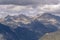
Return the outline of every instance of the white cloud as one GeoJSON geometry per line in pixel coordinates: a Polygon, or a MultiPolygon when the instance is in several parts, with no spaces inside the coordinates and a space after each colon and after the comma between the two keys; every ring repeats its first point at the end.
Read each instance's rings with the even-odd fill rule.
{"type": "Polygon", "coordinates": [[[59,10],[60,4],[56,4],[58,5],[48,5],[38,6],[38,10],[39,9],[43,11],[49,12],[50,10],[50,12],[53,11],[59,10]]]}
{"type": "Polygon", "coordinates": [[[0,15],[4,15],[3,16],[10,14],[11,15],[16,15],[21,14],[30,15],[28,16],[32,15],[33,16],[37,14],[41,14],[45,12],[47,12],[54,13],[52,12],[57,13],[59,12],[60,14],[60,4],[54,4],[50,5],[46,4],[44,5],[35,7],[34,9],[34,7],[30,5],[26,6],[16,5],[0,5],[0,15]]]}

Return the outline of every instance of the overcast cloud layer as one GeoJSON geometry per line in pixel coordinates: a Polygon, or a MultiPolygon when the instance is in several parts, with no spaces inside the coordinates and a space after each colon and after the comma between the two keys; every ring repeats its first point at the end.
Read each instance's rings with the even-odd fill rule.
{"type": "Polygon", "coordinates": [[[60,0],[0,0],[0,4],[10,4],[21,5],[32,5],[43,4],[58,4],[60,1],[60,0]]]}
{"type": "Polygon", "coordinates": [[[32,15],[41,14],[47,12],[56,14],[60,15],[60,0],[0,0],[0,17],[5,16],[10,14],[11,15],[16,15],[21,14],[32,15]]]}

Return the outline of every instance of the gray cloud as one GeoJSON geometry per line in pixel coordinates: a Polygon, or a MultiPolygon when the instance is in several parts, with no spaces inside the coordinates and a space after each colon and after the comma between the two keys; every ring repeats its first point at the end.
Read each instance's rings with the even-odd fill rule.
{"type": "Polygon", "coordinates": [[[43,4],[55,4],[59,3],[59,0],[0,0],[0,4],[10,4],[21,5],[32,5],[43,4]]]}
{"type": "Polygon", "coordinates": [[[0,0],[0,4],[10,4],[21,5],[34,5],[40,3],[36,0],[0,0]]]}

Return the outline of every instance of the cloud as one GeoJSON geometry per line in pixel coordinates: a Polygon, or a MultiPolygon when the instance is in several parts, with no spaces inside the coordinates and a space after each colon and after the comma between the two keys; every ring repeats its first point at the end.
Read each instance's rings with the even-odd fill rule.
{"type": "MultiPolygon", "coordinates": [[[[39,5],[35,6],[37,5],[33,6],[30,6],[35,4],[23,5],[24,4],[18,5],[11,5],[13,4],[7,5],[0,5],[0,16],[4,15],[5,16],[9,14],[14,15],[22,14],[29,15],[29,16],[32,15],[33,16],[37,14],[41,14],[46,12],[55,13],[55,14],[59,13],[60,15],[60,4],[44,4],[44,6],[42,2],[42,5],[37,4],[39,5]]],[[[33,0],[32,2],[34,2],[33,0]]],[[[37,3],[36,1],[35,3],[37,3]]],[[[30,0],[30,1],[31,1],[32,0],[30,0]]],[[[1,2],[1,1],[0,0],[0,2],[1,2]]],[[[5,2],[5,1],[4,0],[4,2],[5,2]]],[[[24,2],[25,2],[25,1],[24,0],[24,2]]],[[[40,2],[40,1],[39,0],[39,2],[40,2]]],[[[44,2],[44,1],[43,0],[43,2],[44,2]]]]}
{"type": "Polygon", "coordinates": [[[60,8],[60,4],[55,5],[51,4],[53,5],[48,5],[38,6],[38,10],[39,8],[40,10],[48,12],[60,10],[59,6],[60,8]]]}
{"type": "Polygon", "coordinates": [[[60,3],[60,1],[58,0],[0,0],[0,4],[9,4],[20,5],[37,5],[48,4],[56,4],[60,3]]]}
{"type": "Polygon", "coordinates": [[[34,5],[40,2],[37,0],[0,0],[0,4],[10,4],[21,5],[34,5]]]}
{"type": "Polygon", "coordinates": [[[40,3],[41,4],[56,4],[60,3],[60,1],[58,0],[41,0],[40,3]]]}
{"type": "Polygon", "coordinates": [[[50,13],[55,12],[55,13],[58,12],[59,9],[60,11],[59,6],[60,8],[60,4],[56,4],[58,5],[48,5],[38,6],[35,8],[31,6],[21,6],[17,5],[19,6],[13,5],[0,5],[0,15],[4,15],[4,14],[8,15],[9,14],[15,14],[13,15],[18,14],[16,15],[20,14],[33,15],[33,16],[37,14],[40,14],[46,12],[52,12],[50,13]]]}

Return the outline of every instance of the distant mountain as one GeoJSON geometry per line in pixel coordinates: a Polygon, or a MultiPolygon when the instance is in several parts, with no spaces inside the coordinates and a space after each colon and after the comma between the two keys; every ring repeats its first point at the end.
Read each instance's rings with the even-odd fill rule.
{"type": "MultiPolygon", "coordinates": [[[[51,14],[46,13],[40,16],[38,16],[34,19],[34,17],[31,18],[31,17],[28,17],[28,16],[22,14],[17,16],[11,16],[9,15],[4,18],[3,21],[1,22],[2,24],[1,24],[2,26],[0,26],[2,32],[4,32],[4,31],[2,31],[2,30],[5,30],[6,29],[5,33],[7,31],[8,32],[8,34],[11,33],[9,36],[11,35],[11,37],[14,37],[14,39],[11,38],[11,40],[14,40],[15,39],[16,40],[18,39],[18,40],[37,40],[46,34],[46,33],[56,32],[58,30],[57,28],[58,28],[58,26],[56,26],[59,23],[57,22],[58,21],[57,17],[60,18],[60,17],[51,14]],[[6,29],[6,26],[5,25],[7,25],[8,28],[6,29]],[[15,37],[18,37],[15,39],[15,37]],[[14,37],[14,35],[16,36],[14,37]],[[3,24],[4,24],[4,27],[3,24]],[[2,27],[2,28],[1,27],[2,27]],[[5,27],[5,28],[4,28],[5,27]],[[8,30],[8,31],[7,30],[8,30]],[[8,31],[9,31],[9,32],[8,31]],[[12,33],[11,32],[12,32],[12,33]]],[[[9,38],[10,38],[10,37],[9,38]]],[[[7,40],[8,40],[8,39],[7,40]]]]}
{"type": "MultiPolygon", "coordinates": [[[[19,28],[14,29],[14,31],[11,29],[9,29],[11,28],[2,24],[0,24],[0,34],[4,35],[2,36],[4,37],[0,39],[1,40],[38,40],[38,38],[40,34],[33,31],[27,30],[29,29],[19,27],[19,28]]],[[[1,36],[0,35],[0,37],[1,37],[1,36]]]]}
{"type": "MultiPolygon", "coordinates": [[[[31,29],[28,28],[24,28],[24,27],[18,27],[14,29],[11,28],[11,27],[2,24],[0,24],[0,34],[2,34],[4,38],[3,38],[5,40],[6,39],[6,40],[37,40],[42,37],[43,35],[45,35],[47,32],[48,31],[48,28],[46,28],[45,26],[38,21],[35,20],[34,22],[31,23],[31,24],[29,24],[31,26],[31,29]],[[31,30],[31,29],[33,29],[31,30]]],[[[55,30],[55,31],[57,31],[55,30]]],[[[29,27],[29,26],[28,26],[29,27]]],[[[2,39],[1,40],[2,40],[2,39]]]]}
{"type": "Polygon", "coordinates": [[[12,31],[13,30],[8,27],[10,26],[6,26],[2,24],[0,24],[0,40],[18,40],[17,35],[12,31]]]}
{"type": "Polygon", "coordinates": [[[9,15],[5,17],[5,21],[9,21],[7,22],[12,21],[17,22],[28,21],[29,20],[30,21],[32,19],[27,16],[22,14],[19,15],[15,16],[11,16],[9,15]]]}
{"type": "Polygon", "coordinates": [[[56,16],[50,13],[44,13],[40,16],[37,17],[40,18],[49,19],[53,19],[53,18],[59,21],[60,21],[59,17],[60,18],[59,16],[56,16]]]}
{"type": "Polygon", "coordinates": [[[14,25],[16,27],[21,25],[19,24],[27,24],[31,22],[32,20],[33,19],[25,15],[21,14],[17,16],[11,16],[9,15],[5,17],[3,22],[0,23],[10,26],[14,28],[14,25]]]}
{"type": "MultiPolygon", "coordinates": [[[[57,30],[57,27],[55,27],[55,26],[50,24],[50,25],[48,25],[46,26],[44,24],[42,24],[41,20],[39,22],[38,19],[36,20],[27,16],[22,14],[17,16],[10,16],[9,14],[7,17],[5,17],[5,20],[2,22],[2,24],[10,26],[12,28],[14,29],[18,27],[24,27],[24,28],[28,28],[29,30],[33,30],[37,32],[38,31],[38,32],[41,32],[42,31],[42,27],[44,30],[43,31],[51,32],[50,31],[53,32],[53,31],[57,30]],[[48,30],[45,30],[46,28],[48,28],[48,30]],[[44,25],[44,26],[41,26],[41,25],[44,25]],[[49,26],[47,27],[47,26],[49,26]],[[45,27],[44,26],[45,26],[45,27]],[[45,27],[46,27],[46,28],[45,27]],[[50,29],[51,29],[51,30],[50,29]]],[[[46,15],[46,14],[45,15],[46,15]]],[[[48,15],[48,14],[47,14],[48,15]]],[[[38,18],[39,18],[39,17],[38,18]]],[[[40,18],[41,19],[41,18],[40,18]]]]}
{"type": "Polygon", "coordinates": [[[49,27],[52,26],[50,27],[56,26],[54,27],[60,28],[60,17],[58,16],[53,15],[50,13],[46,13],[42,14],[42,15],[37,17],[37,21],[38,20],[42,23],[48,27],[49,27]]]}

